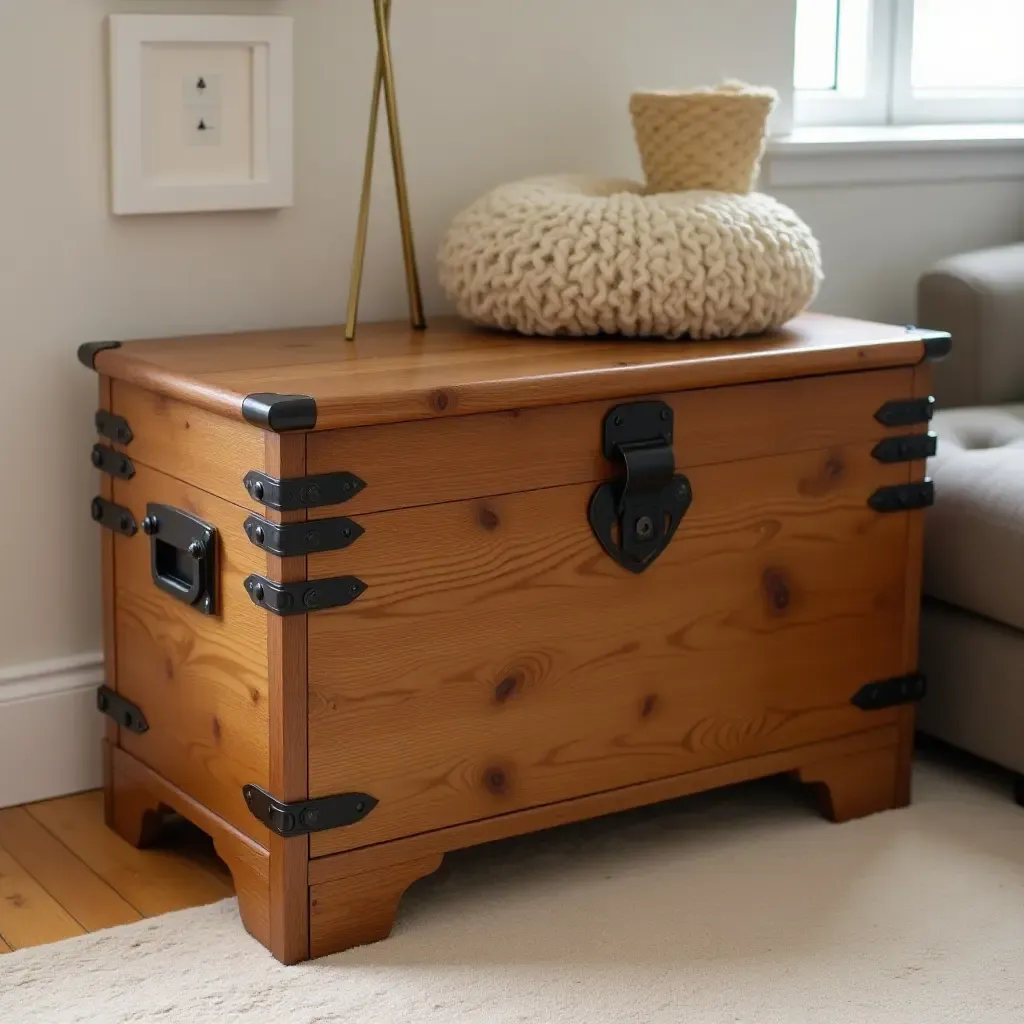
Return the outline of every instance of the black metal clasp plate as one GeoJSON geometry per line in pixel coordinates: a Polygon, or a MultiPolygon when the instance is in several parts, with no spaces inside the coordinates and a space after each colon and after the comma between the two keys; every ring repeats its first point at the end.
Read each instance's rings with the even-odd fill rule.
{"type": "Polygon", "coordinates": [[[97,691],[97,707],[99,711],[111,718],[122,727],[137,734],[143,734],[148,731],[149,725],[142,711],[134,704],[122,697],[106,685],[101,685],[97,691]]]}
{"type": "Polygon", "coordinates": [[[309,800],[289,803],[280,801],[255,784],[246,784],[242,790],[244,799],[251,813],[269,829],[277,835],[287,838],[352,825],[362,821],[378,804],[377,799],[365,793],[348,793],[309,800]]]}
{"type": "Polygon", "coordinates": [[[92,498],[91,509],[92,519],[100,525],[115,532],[128,537],[134,536],[138,530],[137,524],[130,510],[118,505],[100,496],[92,498]]]}
{"type": "Polygon", "coordinates": [[[367,589],[367,585],[354,575],[291,583],[279,583],[253,573],[243,583],[254,604],[280,616],[287,616],[345,606],[353,602],[367,589]]]}
{"type": "Polygon", "coordinates": [[[872,452],[873,457],[884,464],[924,460],[935,456],[937,451],[937,435],[933,432],[888,437],[878,442],[872,452]]]}
{"type": "Polygon", "coordinates": [[[343,503],[349,500],[366,487],[366,482],[348,471],[297,478],[278,479],[259,471],[254,470],[247,473],[243,479],[243,485],[252,499],[278,511],[292,511],[343,503]]]}
{"type": "Polygon", "coordinates": [[[154,584],[165,593],[204,614],[214,614],[216,599],[216,529],[193,515],[171,506],[150,503],[142,525],[145,533],[150,536],[151,550],[151,574],[154,584]]]}
{"type": "Polygon", "coordinates": [[[96,411],[94,419],[96,429],[99,434],[121,445],[128,445],[133,439],[133,432],[125,419],[106,410],[102,409],[96,411]]]}
{"type": "Polygon", "coordinates": [[[933,396],[916,398],[900,399],[886,402],[875,414],[875,418],[881,423],[888,427],[909,426],[926,423],[932,420],[934,412],[935,400],[933,396]]]}
{"type": "Polygon", "coordinates": [[[135,468],[132,460],[122,453],[118,452],[111,448],[97,443],[93,447],[91,455],[91,461],[94,467],[107,474],[117,478],[127,480],[132,478],[135,474],[135,468]]]}
{"type": "Polygon", "coordinates": [[[603,452],[606,459],[622,463],[626,472],[621,480],[605,483],[598,487],[591,500],[588,516],[592,528],[603,548],[619,565],[634,573],[644,572],[667,547],[692,501],[692,490],[689,480],[676,472],[673,447],[673,412],[665,402],[647,401],[616,406],[607,414],[603,427],[603,452]]]}
{"type": "Polygon", "coordinates": [[[878,710],[922,700],[927,695],[927,679],[922,673],[913,673],[907,675],[873,682],[865,685],[851,698],[851,703],[862,710],[878,710]]]}
{"type": "Polygon", "coordinates": [[[879,488],[871,496],[868,503],[876,512],[885,513],[911,511],[931,507],[934,503],[935,497],[934,486],[931,480],[926,478],[925,480],[879,488]]]}
{"type": "Polygon", "coordinates": [[[288,524],[278,524],[254,513],[245,519],[243,526],[246,534],[253,544],[272,554],[285,557],[306,555],[323,551],[341,550],[352,544],[364,533],[364,529],[353,520],[343,517],[288,524]]]}

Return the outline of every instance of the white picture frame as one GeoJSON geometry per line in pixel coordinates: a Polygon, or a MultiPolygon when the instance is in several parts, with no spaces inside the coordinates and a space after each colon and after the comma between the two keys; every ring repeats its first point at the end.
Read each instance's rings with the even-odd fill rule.
{"type": "MultiPolygon", "coordinates": [[[[118,14],[109,16],[110,66],[111,196],[113,213],[120,215],[282,208],[293,205],[293,19],[287,16],[118,14]],[[214,48],[241,48],[248,56],[244,81],[251,90],[246,110],[245,166],[216,167],[217,150],[205,147],[200,161],[186,173],[155,173],[151,154],[154,111],[149,109],[151,90],[146,85],[153,59],[163,53],[211,53],[214,48]]],[[[160,131],[173,133],[176,129],[162,108],[160,131]]],[[[220,145],[219,132],[211,141],[220,145]]]]}

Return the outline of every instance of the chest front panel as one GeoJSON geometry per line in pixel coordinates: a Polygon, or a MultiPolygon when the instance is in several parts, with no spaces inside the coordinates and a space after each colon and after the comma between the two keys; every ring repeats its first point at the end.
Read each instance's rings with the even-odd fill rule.
{"type": "Polygon", "coordinates": [[[366,532],[346,550],[308,557],[309,578],[355,575],[368,587],[352,605],[308,618],[309,746],[310,796],[358,790],[377,797],[378,807],[360,824],[310,837],[315,856],[650,780],[895,722],[896,710],[863,711],[850,701],[863,684],[902,672],[909,515],[876,512],[867,502],[878,489],[910,481],[911,464],[880,462],[873,454],[877,441],[893,432],[874,418],[881,404],[911,394],[911,369],[666,396],[674,414],[676,467],[692,484],[693,502],[669,546],[645,573],[628,573],[601,548],[588,520],[588,506],[598,482],[615,470],[601,456],[602,419],[614,403],[588,403],[539,411],[310,435],[306,467],[315,472],[352,470],[368,482],[365,491],[346,506],[366,532]]]}

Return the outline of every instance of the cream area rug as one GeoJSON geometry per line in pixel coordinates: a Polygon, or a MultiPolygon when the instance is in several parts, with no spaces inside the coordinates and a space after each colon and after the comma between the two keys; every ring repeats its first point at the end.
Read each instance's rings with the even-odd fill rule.
{"type": "Polygon", "coordinates": [[[440,872],[409,891],[391,940],[293,968],[282,967],[242,931],[233,900],[0,957],[0,1020],[5,1024],[122,1024],[129,1021],[168,1024],[364,1024],[494,1022],[513,1024],[653,1024],[1021,1024],[1024,1020],[1024,810],[1013,803],[1004,781],[933,763],[918,768],[915,806],[837,827],[817,818],[800,793],[773,779],[452,855],[440,872]]]}

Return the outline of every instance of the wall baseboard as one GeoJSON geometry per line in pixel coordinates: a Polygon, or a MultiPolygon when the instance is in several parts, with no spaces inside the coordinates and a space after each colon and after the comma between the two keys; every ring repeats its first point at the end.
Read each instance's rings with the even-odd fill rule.
{"type": "Polygon", "coordinates": [[[95,689],[103,680],[102,656],[97,652],[60,659],[0,669],[0,808],[54,797],[97,787],[102,784],[101,740],[105,722],[95,709],[95,689]]]}

